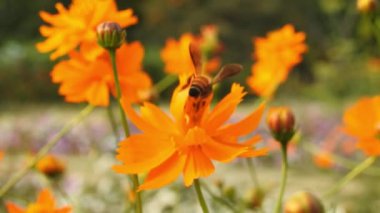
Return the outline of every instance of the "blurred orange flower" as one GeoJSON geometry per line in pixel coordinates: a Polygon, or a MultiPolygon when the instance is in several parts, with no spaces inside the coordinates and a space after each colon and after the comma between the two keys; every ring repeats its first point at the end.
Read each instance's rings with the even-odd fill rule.
{"type": "Polygon", "coordinates": [[[328,151],[321,151],[315,154],[314,155],[313,160],[314,162],[318,167],[327,169],[328,168],[332,168],[334,165],[334,161],[332,156],[330,152],[328,151]]]}
{"type": "MultiPolygon", "coordinates": [[[[178,41],[171,38],[167,40],[165,46],[161,51],[160,55],[165,65],[164,69],[167,73],[172,74],[178,75],[183,74],[186,76],[192,75],[194,71],[194,67],[189,53],[189,47],[190,43],[196,41],[201,43],[201,47],[203,51],[209,53],[220,47],[215,37],[212,33],[209,28],[205,28],[202,37],[197,37],[189,33],[183,34],[178,41]]],[[[210,72],[217,70],[220,65],[220,59],[217,57],[211,57],[205,65],[205,71],[210,72]]]]}
{"type": "Polygon", "coordinates": [[[58,177],[64,172],[65,168],[65,167],[62,161],[61,161],[55,156],[50,154],[46,156],[45,156],[40,160],[38,161],[36,165],[36,169],[40,172],[46,175],[46,176],[54,178],[54,177],[58,177]]]}
{"type": "Polygon", "coordinates": [[[45,53],[46,52],[54,51],[50,56],[52,60],[53,60],[70,52],[79,46],[84,49],[88,57],[94,58],[102,52],[102,48],[97,45],[93,45],[97,43],[96,28],[99,23],[106,21],[114,21],[121,25],[121,27],[126,27],[137,23],[138,19],[133,14],[133,10],[129,9],[118,11],[117,6],[114,0],[73,0],[72,3],[67,10],[62,3],[56,3],[55,6],[59,14],[51,14],[44,11],[40,11],[40,17],[51,26],[44,25],[40,27],[40,31],[41,35],[47,38],[45,41],[41,42],[36,45],[38,51],[45,53]]]}
{"type": "Polygon", "coordinates": [[[49,190],[45,189],[40,192],[36,203],[30,203],[26,209],[24,209],[10,202],[7,202],[6,206],[8,211],[8,213],[67,213],[71,212],[71,208],[67,206],[66,207],[58,208],[54,207],[56,206],[55,200],[52,194],[49,190]]]}
{"type": "Polygon", "coordinates": [[[233,83],[230,93],[223,98],[214,108],[210,110],[211,95],[197,107],[187,104],[189,99],[189,87],[185,88],[181,84],[175,91],[171,101],[170,110],[174,120],[154,105],[146,102],[140,109],[141,115],[137,114],[125,100],[123,104],[126,112],[130,119],[143,133],[134,135],[122,141],[119,145],[117,158],[123,164],[114,166],[114,170],[118,173],[133,174],[149,172],[139,190],[159,188],[176,180],[179,175],[183,174],[185,187],[192,185],[194,179],[208,176],[214,172],[213,160],[221,162],[229,162],[238,157],[250,157],[266,155],[267,149],[256,149],[252,146],[259,141],[261,137],[253,136],[240,144],[237,138],[250,133],[256,129],[260,121],[264,108],[264,103],[245,118],[233,124],[225,124],[232,114],[246,93],[240,85],[233,83]]]}
{"type": "Polygon", "coordinates": [[[307,47],[304,42],[306,37],[305,33],[301,32],[296,32],[292,25],[289,24],[284,26],[280,29],[275,31],[269,32],[265,38],[256,38],[252,41],[255,47],[255,51],[252,58],[256,61],[252,68],[252,75],[247,79],[247,83],[256,94],[263,97],[270,98],[274,93],[279,85],[286,80],[289,73],[294,66],[302,61],[302,54],[307,51],[307,47]]]}
{"type": "Polygon", "coordinates": [[[343,122],[347,133],[357,138],[357,147],[363,150],[364,153],[371,156],[380,156],[380,96],[376,96],[374,97],[367,97],[363,98],[358,101],[352,106],[345,111],[343,118],[343,122]]]}
{"type": "MultiPolygon", "coordinates": [[[[64,96],[66,101],[76,103],[85,101],[97,106],[107,106],[109,103],[109,93],[114,91],[114,78],[109,54],[105,52],[94,60],[89,60],[83,57],[83,54],[76,52],[71,52],[69,60],[62,61],[55,66],[51,74],[53,83],[61,83],[58,93],[64,96]]],[[[131,43],[122,45],[116,52],[116,61],[119,74],[119,78],[123,94],[132,102],[138,102],[147,99],[152,83],[150,78],[142,69],[142,62],[144,54],[144,49],[140,42],[133,42],[131,43]]]]}

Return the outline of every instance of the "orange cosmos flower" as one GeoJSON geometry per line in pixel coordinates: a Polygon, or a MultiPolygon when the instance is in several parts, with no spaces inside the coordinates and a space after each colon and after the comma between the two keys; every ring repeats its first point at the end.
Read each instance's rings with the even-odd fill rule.
{"type": "Polygon", "coordinates": [[[380,96],[376,96],[374,97],[366,97],[361,99],[352,106],[346,110],[343,117],[343,121],[346,131],[351,135],[357,138],[357,147],[363,150],[364,153],[370,156],[380,156],[380,96]]]}
{"type": "Polygon", "coordinates": [[[212,94],[195,106],[189,105],[189,87],[179,86],[175,91],[171,100],[170,109],[173,119],[167,115],[156,106],[150,103],[145,103],[140,107],[141,115],[137,114],[125,100],[123,100],[124,109],[131,120],[143,133],[134,135],[122,141],[119,145],[117,159],[123,163],[113,167],[117,173],[133,174],[149,172],[139,190],[159,188],[176,180],[179,175],[183,174],[185,187],[192,185],[194,179],[208,176],[214,172],[213,160],[221,162],[229,162],[238,157],[252,157],[266,154],[266,149],[255,150],[252,146],[261,139],[256,135],[239,144],[238,138],[252,132],[258,125],[264,109],[264,104],[237,123],[225,124],[232,114],[246,93],[240,85],[233,84],[230,92],[211,111],[209,106],[212,98],[212,94]]]}
{"type": "MultiPolygon", "coordinates": [[[[109,93],[114,91],[114,78],[109,54],[105,52],[94,60],[88,60],[81,54],[77,52],[71,52],[70,59],[59,63],[55,66],[51,74],[53,83],[61,83],[59,93],[64,96],[66,101],[76,103],[85,101],[97,106],[107,106],[109,103],[109,93]]],[[[122,89],[129,101],[134,102],[138,102],[147,98],[152,84],[150,77],[142,70],[142,62],[144,54],[144,49],[140,42],[131,42],[133,43],[123,45],[116,51],[116,61],[119,74],[119,78],[122,89]]]]}
{"type": "MultiPolygon", "coordinates": [[[[197,41],[205,52],[210,52],[212,48],[218,48],[219,46],[215,37],[210,31],[210,27],[203,29],[203,37],[197,37],[189,33],[183,34],[178,41],[172,38],[167,40],[165,46],[161,51],[160,55],[165,65],[164,70],[168,73],[177,75],[184,74],[185,76],[189,76],[193,74],[194,67],[189,53],[189,46],[191,42],[197,41]]],[[[217,57],[212,57],[205,65],[205,71],[210,72],[217,70],[220,65],[220,59],[217,57]]]]}
{"type": "Polygon", "coordinates": [[[49,190],[45,189],[40,192],[36,203],[29,204],[27,208],[25,209],[22,208],[10,202],[9,201],[6,205],[8,212],[9,213],[67,213],[71,212],[71,208],[67,206],[65,207],[60,208],[56,208],[56,203],[54,198],[52,194],[49,190]]]}
{"type": "Polygon", "coordinates": [[[289,24],[282,27],[281,29],[268,33],[266,38],[257,38],[252,41],[255,47],[255,51],[252,58],[257,62],[252,67],[252,75],[247,79],[247,83],[256,94],[263,97],[269,98],[272,96],[279,85],[286,80],[289,73],[294,66],[302,61],[302,54],[307,51],[307,47],[304,43],[306,36],[304,32],[296,32],[292,25],[289,24]]]}
{"type": "Polygon", "coordinates": [[[72,3],[68,9],[65,8],[62,3],[56,3],[55,6],[59,14],[50,14],[44,11],[40,11],[40,17],[51,26],[44,25],[40,27],[40,32],[42,36],[47,37],[45,41],[38,43],[36,47],[42,53],[54,51],[51,55],[52,60],[64,55],[73,50],[79,46],[84,49],[88,57],[94,58],[102,52],[102,48],[96,45],[97,40],[96,33],[96,28],[99,23],[106,21],[113,21],[118,23],[122,27],[126,27],[137,23],[137,17],[133,16],[133,10],[129,9],[118,11],[114,0],[73,0],[72,3]]]}

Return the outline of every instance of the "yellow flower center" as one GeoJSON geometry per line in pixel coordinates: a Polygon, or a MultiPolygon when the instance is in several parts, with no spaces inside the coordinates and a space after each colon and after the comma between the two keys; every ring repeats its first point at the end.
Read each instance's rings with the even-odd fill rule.
{"type": "Polygon", "coordinates": [[[197,146],[202,144],[205,143],[207,136],[204,130],[205,129],[200,128],[197,126],[194,127],[189,129],[185,135],[184,137],[180,137],[176,139],[175,138],[176,144],[178,149],[186,150],[188,148],[192,146],[197,146]]]}

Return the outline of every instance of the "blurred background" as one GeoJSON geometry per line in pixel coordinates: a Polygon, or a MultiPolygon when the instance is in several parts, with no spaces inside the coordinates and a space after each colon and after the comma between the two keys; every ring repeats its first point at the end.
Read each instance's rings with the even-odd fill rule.
{"type": "MultiPolygon", "coordinates": [[[[379,43],[375,41],[379,36],[373,29],[374,16],[366,14],[361,14],[356,10],[356,0],[313,0],[309,1],[299,0],[288,1],[280,0],[232,0],[228,1],[208,0],[164,0],[160,1],[148,0],[141,1],[133,0],[129,1],[117,1],[120,9],[132,7],[139,18],[138,24],[128,28],[128,40],[141,40],[146,49],[145,68],[157,83],[164,76],[162,62],[158,53],[164,45],[167,38],[172,37],[178,39],[181,34],[187,32],[198,34],[201,26],[208,24],[216,24],[220,30],[220,39],[224,46],[222,57],[224,63],[234,62],[243,64],[246,71],[237,78],[241,83],[245,83],[245,78],[249,75],[252,62],[252,37],[264,36],[269,31],[279,28],[288,23],[295,25],[296,30],[306,32],[309,49],[304,57],[304,61],[294,69],[288,80],[278,91],[278,97],[295,97],[299,99],[305,99],[327,101],[339,101],[364,95],[370,95],[378,92],[380,66],[379,51],[379,43]]],[[[54,6],[57,1],[38,1],[0,0],[0,81],[1,103],[62,102],[63,98],[58,96],[57,85],[51,84],[49,74],[54,63],[48,60],[48,54],[39,54],[34,47],[35,43],[44,40],[39,34],[38,29],[42,22],[38,15],[39,11],[44,10],[52,13],[56,13],[54,6]]],[[[171,90],[167,90],[164,96],[169,97],[171,90]]],[[[62,0],[65,5],[69,4],[70,0],[62,0]]]]}
{"type": "MultiPolygon", "coordinates": [[[[132,8],[139,19],[138,24],[127,29],[127,41],[140,40],[145,48],[144,67],[156,83],[164,77],[163,64],[160,58],[160,50],[164,47],[166,39],[170,37],[178,39],[181,34],[188,32],[198,34],[201,26],[211,24],[218,26],[220,31],[220,40],[223,44],[224,50],[221,55],[223,63],[239,63],[244,65],[245,69],[243,73],[232,80],[245,84],[253,63],[252,56],[253,51],[252,38],[265,36],[267,32],[277,29],[288,23],[293,24],[297,31],[306,32],[308,49],[301,64],[295,67],[284,84],[277,90],[275,103],[290,105],[295,109],[302,132],[302,141],[322,144],[329,135],[340,134],[333,131],[341,122],[341,115],[346,106],[361,97],[380,93],[380,19],[370,13],[361,13],[356,9],[356,0],[230,0],[226,1],[214,0],[128,0],[117,0],[119,9],[132,8]]],[[[0,135],[0,149],[10,153],[18,153],[22,150],[32,153],[39,149],[67,120],[78,112],[78,105],[64,103],[63,98],[58,95],[58,86],[51,82],[49,73],[56,62],[50,61],[48,54],[39,54],[34,45],[43,40],[37,28],[43,23],[38,14],[42,10],[55,13],[54,3],[61,2],[69,6],[70,0],[57,1],[53,0],[46,1],[0,0],[0,135]]],[[[111,172],[109,168],[115,163],[114,157],[115,143],[105,110],[97,108],[96,113],[63,139],[64,143],[59,144],[53,151],[62,155],[72,155],[66,162],[77,167],[69,167],[68,174],[63,183],[67,191],[77,197],[82,203],[93,203],[90,205],[81,205],[83,212],[106,212],[113,208],[113,212],[121,212],[125,206],[120,205],[120,197],[125,195],[125,179],[111,172]],[[107,151],[108,155],[99,156],[102,151],[107,151]]],[[[311,167],[312,157],[301,152],[291,158],[294,168],[290,174],[289,193],[296,191],[301,186],[318,192],[321,188],[325,189],[338,178],[347,172],[347,167],[337,166],[338,173],[311,167]]],[[[343,212],[376,212],[380,207],[379,195],[378,170],[351,185],[347,194],[340,195],[341,204],[352,210],[343,212]]],[[[260,179],[268,181],[271,189],[277,181],[279,170],[279,155],[271,155],[263,161],[256,162],[261,173],[260,179]]],[[[30,175],[27,181],[22,181],[10,194],[9,198],[26,204],[24,197],[35,195],[34,189],[41,185],[39,175],[30,175]]],[[[196,202],[189,192],[173,199],[153,201],[148,209],[161,208],[168,212],[186,212],[186,209],[179,207],[174,211],[176,202],[196,202]]],[[[213,182],[223,175],[227,184],[236,185],[236,174],[246,168],[238,161],[234,167],[224,168],[211,178],[213,182]]],[[[11,174],[14,168],[18,168],[25,163],[25,156],[15,155],[5,161],[11,163],[6,166],[0,164],[0,172],[11,174]]],[[[181,184],[156,192],[162,197],[169,197],[178,192],[181,184]]],[[[245,188],[244,184],[249,184],[250,178],[243,175],[236,190],[238,195],[245,188]]],[[[232,81],[227,81],[216,95],[220,97],[226,93],[232,81]]],[[[169,99],[174,85],[162,94],[160,100],[169,99]]],[[[350,153],[345,156],[352,159],[362,159],[363,155],[350,153]]],[[[276,189],[268,202],[267,206],[276,196],[276,189]]],[[[259,131],[268,134],[264,126],[259,131]]],[[[0,180],[6,180],[5,176],[0,175],[0,180]]],[[[343,135],[339,142],[346,141],[343,135]]]]}

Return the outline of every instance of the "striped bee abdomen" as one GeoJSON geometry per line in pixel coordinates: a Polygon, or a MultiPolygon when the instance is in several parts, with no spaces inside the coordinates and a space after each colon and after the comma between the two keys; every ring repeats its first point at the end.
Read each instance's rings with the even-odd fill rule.
{"type": "Polygon", "coordinates": [[[207,77],[203,76],[194,76],[191,82],[190,88],[189,91],[189,96],[193,97],[194,98],[202,97],[202,98],[206,97],[211,94],[212,90],[212,86],[210,81],[207,77]]]}

